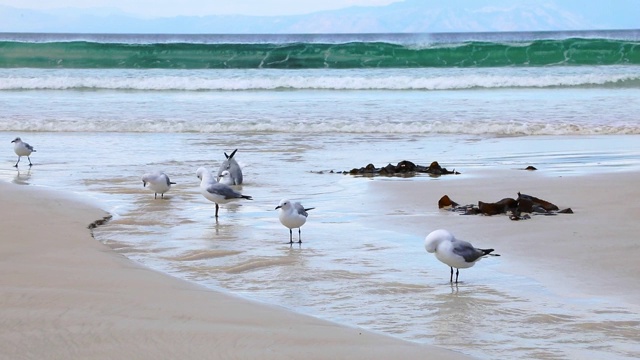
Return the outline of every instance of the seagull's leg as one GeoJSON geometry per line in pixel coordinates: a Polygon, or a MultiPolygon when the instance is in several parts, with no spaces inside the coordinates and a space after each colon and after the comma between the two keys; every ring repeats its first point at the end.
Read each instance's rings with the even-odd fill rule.
{"type": "Polygon", "coordinates": [[[458,281],[459,269],[456,269],[456,279],[455,283],[458,284],[458,281]]]}
{"type": "Polygon", "coordinates": [[[18,167],[18,164],[21,158],[20,155],[18,159],[18,160],[14,166],[14,167],[18,167]]]}
{"type": "Polygon", "coordinates": [[[292,235],[292,230],[290,227],[290,244],[293,244],[292,235]]]}
{"type": "Polygon", "coordinates": [[[453,273],[453,269],[454,268],[450,267],[451,270],[450,283],[453,283],[453,275],[454,271],[453,273]]]}
{"type": "Polygon", "coordinates": [[[30,166],[32,166],[32,164],[29,156],[28,155],[29,165],[30,166]]]}
{"type": "Polygon", "coordinates": [[[157,199],[157,193],[154,193],[154,199],[157,199]]]}
{"type": "Polygon", "coordinates": [[[299,231],[299,239],[298,243],[301,244],[302,243],[301,238],[301,229],[299,228],[298,227],[299,231]]]}
{"type": "Polygon", "coordinates": [[[215,217],[218,218],[218,214],[219,206],[216,202],[215,204],[215,217]]]}
{"type": "Polygon", "coordinates": [[[164,193],[161,193],[161,198],[164,199],[164,193]]]}

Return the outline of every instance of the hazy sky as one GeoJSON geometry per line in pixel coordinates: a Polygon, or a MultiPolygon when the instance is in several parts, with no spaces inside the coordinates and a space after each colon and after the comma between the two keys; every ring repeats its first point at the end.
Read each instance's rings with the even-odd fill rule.
{"type": "Polygon", "coordinates": [[[379,6],[386,5],[402,0],[58,0],[54,1],[40,0],[0,0],[0,5],[15,7],[33,10],[71,7],[78,8],[90,8],[101,7],[121,10],[127,13],[149,17],[188,15],[202,16],[207,15],[227,15],[232,14],[269,16],[274,15],[286,15],[303,14],[325,10],[333,10],[353,6],[379,6]]]}
{"type": "Polygon", "coordinates": [[[110,33],[137,32],[206,33],[211,32],[258,33],[302,33],[439,32],[575,30],[580,29],[640,29],[640,0],[610,0],[590,3],[585,7],[585,0],[0,0],[0,7],[6,6],[14,9],[0,13],[0,32],[101,32],[110,33]],[[335,12],[333,18],[320,15],[320,11],[345,9],[354,6],[362,6],[368,10],[356,14],[335,12]],[[211,23],[211,15],[239,15],[264,16],[260,19],[227,17],[211,23]],[[276,23],[268,16],[284,16],[276,23]],[[308,17],[287,17],[285,16],[312,14],[308,17]],[[195,17],[187,22],[179,16],[195,17]],[[391,4],[399,6],[377,9],[391,4]]]}

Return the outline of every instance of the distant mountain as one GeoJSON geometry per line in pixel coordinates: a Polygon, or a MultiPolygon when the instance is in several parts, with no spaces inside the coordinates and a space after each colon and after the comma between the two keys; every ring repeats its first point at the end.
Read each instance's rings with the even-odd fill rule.
{"type": "Polygon", "coordinates": [[[640,0],[616,0],[585,3],[577,0],[446,0],[406,0],[386,6],[355,7],[296,16],[181,16],[166,18],[141,18],[109,8],[81,9],[66,8],[47,11],[36,11],[4,6],[0,6],[0,32],[115,33],[205,33],[209,34],[222,33],[236,34],[259,33],[419,33],[452,32],[537,31],[620,29],[640,29],[640,0]]]}

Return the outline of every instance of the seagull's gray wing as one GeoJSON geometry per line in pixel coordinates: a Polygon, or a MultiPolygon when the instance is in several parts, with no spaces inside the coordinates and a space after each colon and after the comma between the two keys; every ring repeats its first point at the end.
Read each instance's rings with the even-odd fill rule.
{"type": "Polygon", "coordinates": [[[212,194],[222,196],[226,199],[235,198],[236,198],[238,193],[229,187],[223,184],[219,183],[212,183],[207,186],[206,191],[212,194]]]}
{"type": "Polygon", "coordinates": [[[296,202],[292,204],[296,213],[303,216],[308,217],[308,215],[307,211],[314,209],[315,208],[306,208],[306,209],[298,202],[296,202]]]}
{"type": "Polygon", "coordinates": [[[465,260],[465,261],[470,263],[477,260],[487,254],[481,250],[476,248],[468,242],[461,240],[455,239],[453,242],[453,252],[457,255],[462,256],[465,260]]]}
{"type": "Polygon", "coordinates": [[[222,196],[226,199],[246,198],[248,197],[234,190],[230,187],[224,184],[220,183],[212,183],[207,186],[206,191],[210,193],[215,195],[222,196]]]}

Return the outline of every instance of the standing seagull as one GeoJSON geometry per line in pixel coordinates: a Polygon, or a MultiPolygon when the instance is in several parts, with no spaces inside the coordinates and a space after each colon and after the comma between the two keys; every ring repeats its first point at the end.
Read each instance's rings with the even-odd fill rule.
{"type": "Polygon", "coordinates": [[[229,185],[241,185],[243,182],[243,176],[241,168],[237,162],[234,157],[238,149],[236,149],[229,155],[225,152],[224,154],[226,158],[221,165],[218,171],[217,175],[219,180],[224,171],[228,171],[229,175],[228,179],[229,185]]]}
{"type": "Polygon", "coordinates": [[[251,196],[241,194],[225,184],[217,182],[213,175],[204,167],[200,167],[197,171],[197,176],[201,181],[200,186],[200,190],[203,196],[209,200],[215,203],[215,217],[218,218],[219,204],[225,204],[233,200],[242,199],[252,200],[251,196]]]}
{"type": "Polygon", "coordinates": [[[150,173],[146,174],[142,177],[143,187],[146,187],[147,183],[149,185],[149,189],[154,192],[154,198],[157,199],[157,193],[161,193],[161,198],[163,198],[164,193],[168,191],[175,182],[171,182],[169,178],[165,173],[161,172],[157,172],[155,173],[150,173]]]}
{"type": "Polygon", "coordinates": [[[290,244],[293,244],[292,235],[292,228],[298,228],[299,232],[299,239],[298,243],[302,244],[301,237],[301,226],[305,224],[307,219],[308,215],[307,211],[314,209],[315,208],[305,208],[298,202],[292,202],[286,199],[282,199],[279,204],[275,209],[279,209],[279,219],[282,224],[290,230],[290,244]]]}
{"type": "Polygon", "coordinates": [[[497,254],[491,254],[495,249],[482,249],[476,248],[468,242],[457,239],[447,230],[440,229],[432,232],[425,238],[425,250],[430,253],[435,253],[436,258],[447,265],[451,267],[451,273],[450,282],[453,283],[453,268],[456,267],[456,278],[455,283],[458,283],[459,268],[469,268],[486,255],[501,256],[497,254]]]}
{"type": "Polygon", "coordinates": [[[18,160],[14,166],[14,167],[18,167],[18,164],[22,156],[27,156],[29,161],[29,165],[31,168],[32,164],[29,156],[32,152],[36,152],[36,151],[32,146],[27,143],[22,141],[20,137],[16,137],[13,141],[10,142],[14,143],[14,151],[18,156],[18,160]]]}

